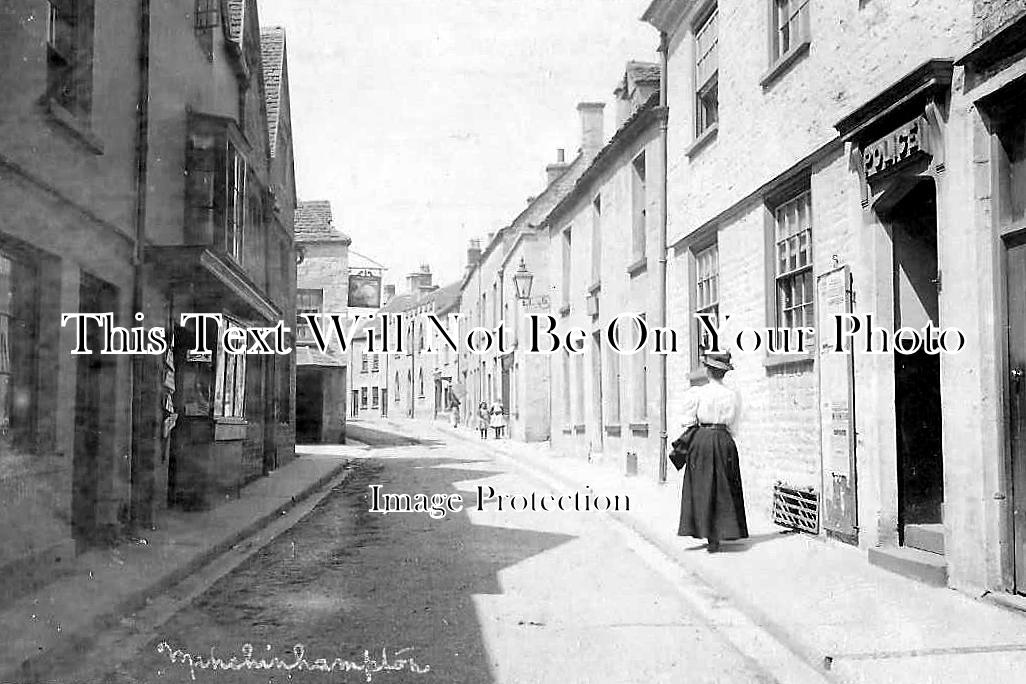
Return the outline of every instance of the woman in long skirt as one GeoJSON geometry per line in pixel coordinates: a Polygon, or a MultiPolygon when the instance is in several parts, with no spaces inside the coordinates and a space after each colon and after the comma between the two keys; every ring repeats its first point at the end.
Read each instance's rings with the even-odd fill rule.
{"type": "Polygon", "coordinates": [[[724,376],[732,368],[729,353],[708,353],[702,357],[709,383],[690,389],[685,396],[684,427],[699,426],[693,435],[689,446],[682,491],[681,511],[678,535],[707,539],[709,553],[718,551],[720,541],[746,538],[748,534],[738,456],[732,433],[740,414],[740,400],[737,393],[721,384],[724,376]]]}

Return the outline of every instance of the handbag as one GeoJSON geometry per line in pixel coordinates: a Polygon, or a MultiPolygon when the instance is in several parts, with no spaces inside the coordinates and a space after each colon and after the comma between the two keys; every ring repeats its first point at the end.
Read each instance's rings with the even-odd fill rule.
{"type": "Polygon", "coordinates": [[[672,444],[673,448],[669,456],[669,458],[678,471],[683,469],[687,462],[691,442],[698,428],[697,423],[687,428],[672,444]]]}

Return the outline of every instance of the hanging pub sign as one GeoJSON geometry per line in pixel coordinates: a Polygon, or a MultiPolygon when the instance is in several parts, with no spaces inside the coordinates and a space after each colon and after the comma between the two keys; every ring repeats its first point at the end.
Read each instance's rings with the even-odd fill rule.
{"type": "Polygon", "coordinates": [[[893,167],[897,167],[922,155],[930,152],[927,131],[927,124],[925,116],[919,116],[887,135],[867,145],[863,150],[863,160],[867,179],[893,167]]]}
{"type": "Polygon", "coordinates": [[[381,275],[373,272],[364,270],[354,273],[350,273],[348,285],[348,306],[356,308],[379,308],[381,304],[381,275]]]}

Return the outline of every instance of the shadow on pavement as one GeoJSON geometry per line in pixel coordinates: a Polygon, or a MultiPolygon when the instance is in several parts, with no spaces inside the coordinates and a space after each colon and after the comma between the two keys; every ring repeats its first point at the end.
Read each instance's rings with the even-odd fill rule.
{"type": "MultiPolygon", "coordinates": [[[[380,484],[384,493],[457,493],[456,483],[496,475],[495,471],[477,469],[478,460],[399,455],[355,461],[350,478],[327,497],[312,514],[208,590],[202,597],[163,626],[157,639],[128,663],[104,678],[103,682],[192,682],[190,668],[156,652],[162,640],[192,654],[209,657],[211,650],[223,658],[243,657],[244,644],[252,644],[255,657],[295,662],[294,645],[302,643],[307,661],[339,658],[361,662],[366,648],[373,657],[400,652],[430,672],[386,671],[375,674],[372,681],[483,684],[495,681],[473,595],[502,593],[498,572],[574,539],[572,535],[472,524],[466,510],[434,520],[423,513],[369,513],[369,485],[380,484]]],[[[196,682],[331,682],[370,681],[356,673],[229,671],[196,671],[196,682]]],[[[477,503],[466,497],[467,509],[477,503]]]]}

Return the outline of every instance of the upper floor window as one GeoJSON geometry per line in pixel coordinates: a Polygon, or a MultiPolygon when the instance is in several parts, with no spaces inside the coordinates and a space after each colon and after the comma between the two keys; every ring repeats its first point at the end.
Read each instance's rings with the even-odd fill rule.
{"type": "Polygon", "coordinates": [[[244,266],[258,285],[265,286],[263,241],[264,233],[264,192],[244,154],[241,136],[232,124],[218,117],[194,114],[190,119],[186,165],[187,187],[186,239],[188,243],[215,245],[238,264],[244,266]]]}
{"type": "Polygon", "coordinates": [[[632,248],[634,259],[643,258],[646,254],[646,244],[647,240],[646,227],[646,210],[647,200],[646,177],[646,159],[645,152],[641,152],[633,161],[632,166],[632,248]]]}
{"type": "Polygon", "coordinates": [[[601,228],[602,206],[601,194],[594,198],[592,205],[592,279],[594,283],[598,283],[601,278],[602,246],[602,232],[601,228]]]}
{"type": "Polygon", "coordinates": [[[47,23],[47,97],[76,117],[85,118],[91,113],[92,95],[93,29],[94,0],[51,0],[48,4],[47,23]]]}
{"type": "Polygon", "coordinates": [[[814,327],[813,290],[811,193],[807,190],[780,205],[774,210],[775,240],[776,328],[791,329],[798,327],[814,327]]]}
{"type": "Polygon", "coordinates": [[[308,289],[297,289],[297,302],[296,306],[297,320],[297,344],[311,343],[315,340],[312,329],[302,314],[318,314],[322,312],[323,304],[323,289],[308,289]]]}
{"type": "Polygon", "coordinates": [[[773,18],[774,22],[772,41],[774,63],[782,58],[809,38],[808,14],[808,8],[809,0],[770,0],[773,4],[773,18]]]}
{"type": "Polygon", "coordinates": [[[194,20],[196,34],[209,60],[213,58],[213,40],[215,29],[220,25],[219,6],[221,0],[196,0],[194,20]]]}
{"type": "Polygon", "coordinates": [[[568,305],[570,301],[571,275],[572,251],[572,231],[571,227],[567,227],[562,234],[562,250],[561,273],[561,296],[563,305],[568,305]]]}
{"type": "Polygon", "coordinates": [[[698,26],[695,32],[696,100],[696,135],[701,136],[718,122],[718,7],[714,6],[709,14],[698,26]]]}

